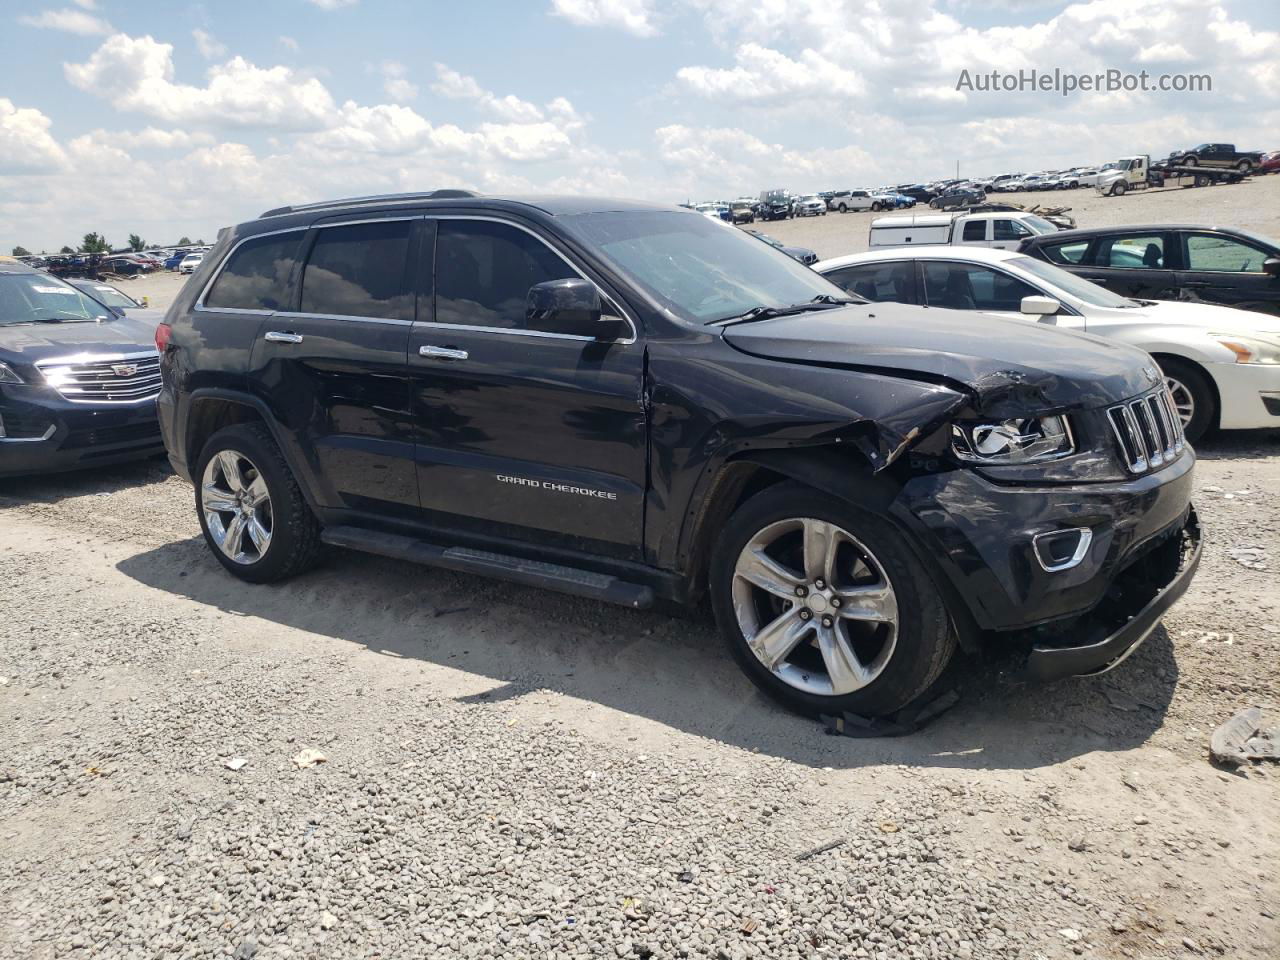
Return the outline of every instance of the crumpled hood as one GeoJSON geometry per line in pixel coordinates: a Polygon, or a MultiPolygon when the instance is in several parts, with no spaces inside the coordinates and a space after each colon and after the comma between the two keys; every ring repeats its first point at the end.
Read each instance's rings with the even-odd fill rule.
{"type": "Polygon", "coordinates": [[[154,333],[157,324],[164,316],[160,311],[135,311],[129,317],[117,317],[99,322],[79,322],[0,325],[0,361],[31,365],[42,359],[81,354],[113,354],[155,351],[154,333]]]}
{"type": "Polygon", "coordinates": [[[1001,416],[1025,415],[1037,412],[1108,405],[1138,395],[1159,381],[1154,363],[1144,351],[1122,343],[1044,325],[972,312],[884,302],[862,304],[725,327],[723,337],[732,347],[753,355],[803,363],[857,367],[958,385],[972,394],[974,410],[1001,416]]]}

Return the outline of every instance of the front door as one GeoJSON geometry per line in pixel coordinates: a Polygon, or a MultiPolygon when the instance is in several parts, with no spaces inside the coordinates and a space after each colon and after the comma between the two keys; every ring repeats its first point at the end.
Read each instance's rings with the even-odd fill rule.
{"type": "Polygon", "coordinates": [[[1280,315],[1280,277],[1265,272],[1264,263],[1272,253],[1238,238],[1220,234],[1191,232],[1180,234],[1183,269],[1177,273],[1178,299],[1233,306],[1280,315]]]}
{"type": "Polygon", "coordinates": [[[495,219],[442,217],[436,221],[433,289],[420,300],[420,317],[410,333],[409,355],[412,401],[419,432],[417,452],[419,495],[427,523],[636,559],[641,551],[647,460],[647,431],[643,397],[644,349],[634,332],[621,342],[597,342],[582,330],[558,329],[525,313],[529,287],[547,280],[589,275],[531,227],[495,219]]]}
{"type": "Polygon", "coordinates": [[[303,247],[304,261],[297,277],[300,288],[288,310],[275,312],[262,326],[251,358],[250,384],[271,406],[312,473],[321,506],[412,520],[417,518],[418,506],[406,357],[415,304],[408,264],[421,218],[322,225],[311,231],[303,247]]]}

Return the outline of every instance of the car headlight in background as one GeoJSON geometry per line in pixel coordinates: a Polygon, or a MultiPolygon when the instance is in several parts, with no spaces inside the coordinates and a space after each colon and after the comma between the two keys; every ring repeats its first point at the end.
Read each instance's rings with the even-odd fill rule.
{"type": "Polygon", "coordinates": [[[3,363],[0,363],[0,383],[9,383],[20,384],[24,382],[10,367],[3,363]]]}
{"type": "Polygon", "coordinates": [[[1216,333],[1211,335],[1218,343],[1235,353],[1237,363],[1260,364],[1280,364],[1280,340],[1262,339],[1256,336],[1240,336],[1216,333]]]}
{"type": "Polygon", "coordinates": [[[960,460],[993,464],[1018,464],[1063,457],[1074,452],[1074,444],[1066,418],[1061,416],[1011,419],[991,422],[965,422],[952,424],[952,450],[960,460]]]}

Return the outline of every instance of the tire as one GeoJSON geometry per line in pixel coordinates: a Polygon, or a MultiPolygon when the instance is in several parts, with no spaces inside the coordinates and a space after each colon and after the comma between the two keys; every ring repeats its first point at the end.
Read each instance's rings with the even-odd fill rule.
{"type": "Polygon", "coordinates": [[[870,716],[890,714],[914,700],[937,679],[955,651],[955,640],[950,621],[933,580],[903,541],[903,533],[887,521],[799,483],[787,482],[764,490],[735,511],[722,530],[710,561],[710,594],[719,629],[735,661],[762,691],[792,709],[807,715],[849,713],[870,716]],[[812,532],[814,543],[838,541],[834,563],[814,565],[833,572],[834,585],[804,574],[803,543],[812,532]],[[780,658],[771,669],[754,651],[747,636],[759,638],[770,625],[777,625],[780,658]],[[744,570],[767,579],[774,589],[766,590],[743,577],[744,570]],[[769,551],[770,569],[751,561],[758,548],[769,551]],[[843,614],[837,613],[830,599],[844,590],[843,614]],[[833,682],[826,663],[846,664],[833,682]],[[865,599],[855,611],[851,592],[860,588],[865,599]],[[806,600],[796,596],[797,586],[807,590],[806,600]],[[780,569],[787,578],[770,579],[780,569]],[[892,618],[892,622],[868,619],[876,616],[892,618]]]}
{"type": "Polygon", "coordinates": [[[1207,175],[1201,174],[1196,174],[1194,180],[1194,186],[1197,188],[1206,187],[1210,186],[1211,181],[1207,175]]]}
{"type": "Polygon", "coordinates": [[[1253,165],[1251,161],[1247,159],[1243,159],[1237,163],[1236,170],[1243,176],[1247,176],[1251,174],[1253,169],[1253,165]]]}
{"type": "Polygon", "coordinates": [[[1113,185],[1111,192],[1111,196],[1122,196],[1126,194],[1127,190],[1127,184],[1123,181],[1119,181],[1113,185]]]}
{"type": "Polygon", "coordinates": [[[269,429],[262,423],[234,424],[215,433],[206,443],[197,460],[194,474],[196,510],[205,539],[218,561],[234,576],[253,583],[268,583],[292,577],[313,565],[320,552],[320,528],[269,429]],[[211,509],[214,503],[226,504],[227,510],[211,509]],[[236,498],[237,489],[243,491],[243,500],[236,498]],[[238,480],[230,479],[232,470],[240,476],[238,480]],[[241,522],[233,534],[233,526],[238,518],[241,522]],[[256,494],[259,503],[250,502],[256,494]],[[228,542],[228,535],[239,538],[228,542]]]}
{"type": "Polygon", "coordinates": [[[1198,158],[1194,156],[1186,156],[1176,165],[1194,167],[1199,166],[1198,158]]]}
{"type": "Polygon", "coordinates": [[[1216,394],[1209,378],[1200,367],[1192,362],[1175,357],[1157,357],[1157,361],[1165,377],[1179,414],[1183,421],[1183,429],[1187,440],[1194,444],[1215,428],[1218,417],[1218,404],[1216,394]],[[1190,418],[1186,418],[1188,400],[1190,404],[1190,418]]]}
{"type": "Polygon", "coordinates": [[[837,208],[839,213],[843,214],[847,212],[848,208],[846,204],[842,203],[837,208]]]}
{"type": "Polygon", "coordinates": [[[883,210],[883,205],[878,201],[873,202],[870,209],[874,212],[879,212],[883,210]]]}

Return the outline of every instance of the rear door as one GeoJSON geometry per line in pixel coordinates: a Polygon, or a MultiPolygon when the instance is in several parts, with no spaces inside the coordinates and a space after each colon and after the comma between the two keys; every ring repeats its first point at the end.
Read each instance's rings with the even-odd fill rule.
{"type": "Polygon", "coordinates": [[[250,380],[254,390],[273,408],[314,475],[322,507],[416,520],[419,505],[414,464],[414,429],[409,407],[406,350],[416,306],[409,267],[423,220],[407,218],[318,223],[306,235],[291,304],[264,322],[253,352],[250,380]]]}
{"type": "Polygon", "coordinates": [[[1161,300],[1177,299],[1175,274],[1171,266],[1173,237],[1169,231],[1148,231],[1110,234],[1096,238],[1084,269],[1074,271],[1121,296],[1161,300]]]}
{"type": "Polygon", "coordinates": [[[1181,259],[1177,277],[1178,299],[1234,306],[1276,314],[1280,314],[1280,278],[1263,272],[1263,263],[1276,254],[1239,238],[1208,231],[1178,232],[1181,259]]]}
{"type": "Polygon", "coordinates": [[[529,287],[547,280],[581,277],[601,282],[549,236],[530,225],[497,217],[441,217],[427,222],[434,230],[434,259],[424,252],[427,281],[409,343],[412,401],[419,432],[416,469],[424,520],[433,525],[459,527],[473,532],[637,559],[642,549],[643,500],[647,473],[647,430],[643,395],[644,353],[634,318],[627,317],[631,334],[620,342],[598,342],[584,329],[559,328],[525,313],[529,287]]]}

